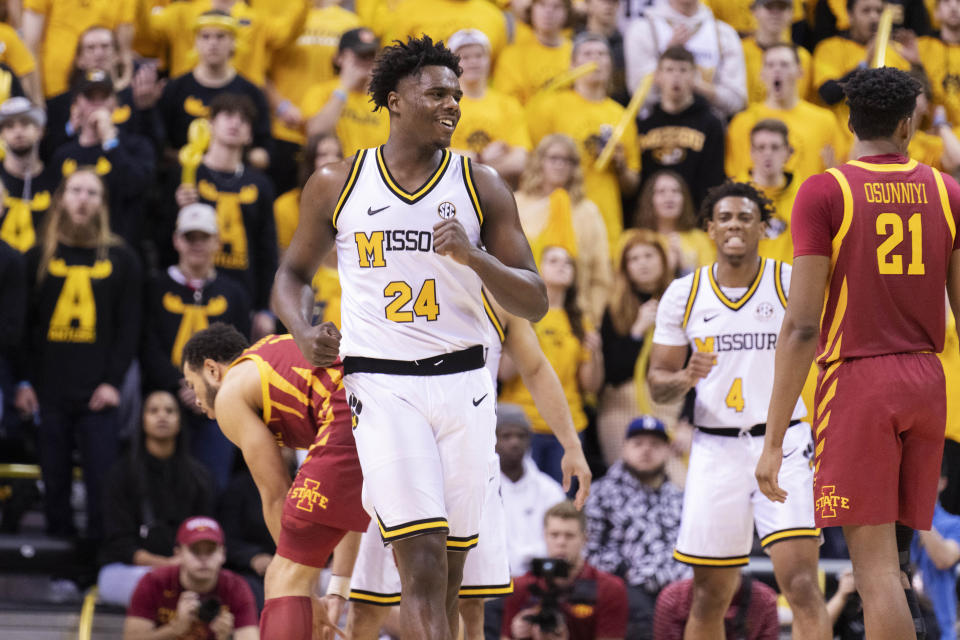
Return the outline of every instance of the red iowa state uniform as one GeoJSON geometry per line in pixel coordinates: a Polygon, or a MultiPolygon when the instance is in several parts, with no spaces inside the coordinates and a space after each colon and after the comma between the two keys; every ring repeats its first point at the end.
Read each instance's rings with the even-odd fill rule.
{"type": "Polygon", "coordinates": [[[831,267],[820,332],[817,361],[820,368],[814,408],[814,427],[816,436],[814,494],[817,526],[868,525],[898,521],[916,529],[929,529],[936,497],[946,418],[946,391],[942,369],[935,353],[942,350],[945,336],[945,286],[951,253],[959,247],[956,233],[960,208],[960,188],[951,177],[899,154],[861,158],[808,179],[800,188],[792,213],[795,256],[818,255],[830,257],[831,267]]]}
{"type": "Polygon", "coordinates": [[[362,475],[351,428],[351,415],[342,382],[343,368],[339,360],[331,367],[314,367],[306,361],[290,335],[271,335],[264,338],[243,352],[231,366],[246,360],[254,361],[260,373],[262,392],[262,419],[276,437],[278,445],[299,449],[308,449],[308,453],[290,489],[284,506],[281,535],[277,551],[279,555],[310,566],[323,566],[329,553],[316,537],[316,524],[336,530],[366,531],[369,519],[361,504],[362,475]]]}

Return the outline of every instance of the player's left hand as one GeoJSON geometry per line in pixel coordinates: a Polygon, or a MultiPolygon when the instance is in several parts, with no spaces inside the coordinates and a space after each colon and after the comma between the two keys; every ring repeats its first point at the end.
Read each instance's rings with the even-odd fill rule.
{"type": "Polygon", "coordinates": [[[561,461],[562,485],[564,492],[569,491],[573,476],[578,479],[579,485],[574,502],[578,510],[582,509],[589,494],[592,478],[592,474],[581,447],[565,450],[561,461]]]}
{"type": "Polygon", "coordinates": [[[776,502],[785,502],[788,494],[778,485],[778,476],[782,461],[782,447],[770,448],[765,445],[756,467],[755,474],[760,491],[769,499],[776,502]]]}
{"type": "Polygon", "coordinates": [[[449,218],[433,226],[433,243],[435,252],[449,257],[461,264],[467,264],[470,254],[477,249],[471,244],[463,226],[456,218],[449,218]]]}
{"type": "Polygon", "coordinates": [[[336,625],[340,618],[346,602],[343,598],[337,595],[327,595],[320,598],[313,598],[313,624],[314,630],[313,637],[322,640],[333,640],[338,637],[347,637],[336,625]]]}

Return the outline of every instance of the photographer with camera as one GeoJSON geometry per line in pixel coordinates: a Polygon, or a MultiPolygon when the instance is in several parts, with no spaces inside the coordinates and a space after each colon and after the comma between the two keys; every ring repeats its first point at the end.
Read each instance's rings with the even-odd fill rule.
{"type": "Polygon", "coordinates": [[[134,591],[124,625],[123,640],[172,640],[177,639],[202,640],[259,640],[257,608],[248,584],[237,574],[222,568],[225,561],[224,532],[216,520],[203,516],[195,516],[183,521],[177,533],[174,555],[180,564],[157,568],[142,578],[134,591]]]}
{"type": "Polygon", "coordinates": [[[544,518],[544,534],[548,558],[531,560],[531,571],[516,580],[513,595],[506,599],[501,634],[503,640],[621,640],[625,639],[628,610],[626,588],[621,578],[599,570],[585,562],[586,530],[585,516],[568,500],[550,507],[544,518]]]}

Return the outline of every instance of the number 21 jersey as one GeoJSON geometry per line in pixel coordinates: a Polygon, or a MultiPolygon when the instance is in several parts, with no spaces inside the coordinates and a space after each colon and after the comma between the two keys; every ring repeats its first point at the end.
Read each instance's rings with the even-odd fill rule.
{"type": "Polygon", "coordinates": [[[807,179],[798,192],[791,215],[795,256],[818,255],[830,257],[831,264],[818,348],[818,362],[822,367],[841,359],[901,353],[942,351],[945,333],[944,288],[952,252],[960,247],[956,235],[960,205],[960,188],[950,176],[902,155],[892,154],[860,158],[807,179]]]}
{"type": "Polygon", "coordinates": [[[461,223],[472,246],[479,246],[483,216],[473,179],[473,168],[468,159],[445,150],[437,169],[416,192],[407,192],[392,178],[380,148],[359,150],[334,211],[339,276],[342,288],[341,307],[342,338],[339,355],[402,360],[418,360],[487,343],[487,319],[481,296],[481,279],[472,269],[434,251],[433,226],[452,217],[461,223]]]}

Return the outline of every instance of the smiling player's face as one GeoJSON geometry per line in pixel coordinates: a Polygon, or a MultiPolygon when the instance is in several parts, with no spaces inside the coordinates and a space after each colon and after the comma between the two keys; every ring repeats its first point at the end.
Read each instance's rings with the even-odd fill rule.
{"type": "Polygon", "coordinates": [[[460,109],[459,104],[462,94],[457,76],[450,68],[442,66],[426,66],[418,74],[405,77],[398,83],[396,97],[389,107],[397,114],[396,124],[403,127],[413,138],[423,143],[442,148],[449,146],[452,135],[460,118],[460,109]]]}

